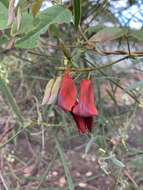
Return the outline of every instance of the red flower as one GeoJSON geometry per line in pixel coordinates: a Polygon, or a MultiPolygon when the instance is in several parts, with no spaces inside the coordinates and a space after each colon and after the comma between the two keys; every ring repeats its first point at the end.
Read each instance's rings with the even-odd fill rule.
{"type": "Polygon", "coordinates": [[[75,84],[70,75],[69,72],[66,72],[64,75],[63,80],[62,80],[58,96],[58,105],[63,109],[66,111],[71,111],[76,101],[77,96],[77,92],[75,84]]]}
{"type": "Polygon", "coordinates": [[[90,131],[91,131],[93,122],[93,116],[97,116],[98,114],[97,110],[94,104],[94,95],[92,87],[91,82],[90,80],[82,80],[81,84],[80,85],[80,94],[79,103],[77,100],[77,92],[75,84],[70,75],[67,71],[64,75],[63,80],[62,80],[58,96],[58,104],[63,110],[68,111],[71,113],[75,121],[77,126],[80,133],[86,133],[90,131]]]}
{"type": "Polygon", "coordinates": [[[80,84],[80,95],[79,102],[76,102],[72,110],[72,115],[77,125],[78,129],[80,132],[81,133],[85,133],[90,131],[91,133],[93,121],[93,116],[97,116],[98,114],[97,110],[94,103],[94,95],[91,82],[90,80],[84,79],[86,80],[82,80],[80,84]]]}
{"type": "Polygon", "coordinates": [[[98,114],[97,110],[94,103],[94,95],[92,85],[90,80],[84,79],[86,80],[82,80],[80,86],[80,94],[79,103],[75,105],[75,107],[73,108],[73,112],[76,116],[77,115],[85,117],[97,116],[98,114]]]}

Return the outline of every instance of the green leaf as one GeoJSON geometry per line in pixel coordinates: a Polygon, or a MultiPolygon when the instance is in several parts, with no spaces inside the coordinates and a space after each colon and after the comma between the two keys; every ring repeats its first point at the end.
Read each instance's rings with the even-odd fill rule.
{"type": "Polygon", "coordinates": [[[49,30],[48,31],[50,36],[52,37],[59,38],[60,34],[60,32],[59,28],[57,24],[52,24],[49,26],[49,30]]]}
{"type": "Polygon", "coordinates": [[[37,45],[38,40],[40,36],[40,32],[36,31],[38,30],[33,30],[35,31],[30,32],[24,37],[16,42],[15,47],[17,48],[21,48],[24,49],[22,48],[28,49],[35,48],[37,45]]]}
{"type": "Polygon", "coordinates": [[[56,137],[55,136],[55,141],[57,149],[61,158],[62,163],[64,168],[65,174],[66,175],[69,188],[69,190],[74,190],[74,186],[71,175],[70,176],[70,171],[69,171],[67,162],[66,162],[64,154],[61,146],[56,137]]]}
{"type": "Polygon", "coordinates": [[[26,34],[34,29],[34,20],[32,14],[25,12],[23,12],[21,16],[22,17],[21,20],[20,27],[18,31],[17,30],[17,25],[16,20],[12,26],[12,32],[11,32],[13,36],[20,34],[26,34]]]}
{"type": "Polygon", "coordinates": [[[8,8],[9,4],[9,0],[0,0],[0,1],[4,6],[8,8]]]}
{"type": "Polygon", "coordinates": [[[85,30],[85,34],[90,37],[91,36],[93,35],[104,28],[104,26],[102,25],[98,25],[94,26],[90,26],[85,30]]]}
{"type": "Polygon", "coordinates": [[[1,2],[0,3],[0,30],[6,29],[7,27],[8,14],[8,10],[5,5],[1,2]]]}
{"type": "Polygon", "coordinates": [[[4,97],[9,104],[14,114],[17,118],[20,123],[22,124],[24,123],[24,119],[16,102],[11,92],[4,79],[0,79],[0,89],[4,97]]]}
{"type": "Polygon", "coordinates": [[[70,11],[61,6],[55,6],[51,7],[42,12],[37,15],[37,18],[39,22],[36,23],[34,27],[32,26],[30,26],[31,28],[33,27],[33,30],[29,32],[22,38],[16,41],[15,47],[20,48],[27,48],[25,49],[33,48],[37,47],[37,45],[39,38],[42,33],[46,32],[49,26],[49,25],[53,24],[70,23],[72,19],[72,15],[70,11]]]}
{"type": "Polygon", "coordinates": [[[101,135],[96,135],[95,142],[97,145],[98,146],[101,148],[104,147],[104,137],[101,135]]]}
{"type": "Polygon", "coordinates": [[[130,31],[130,36],[134,38],[139,41],[143,41],[143,30],[139,30],[137,31],[130,31]]]}
{"type": "Polygon", "coordinates": [[[99,31],[89,39],[89,42],[105,42],[117,39],[123,37],[126,33],[127,35],[127,30],[121,28],[115,27],[109,27],[111,28],[107,27],[109,28],[105,28],[99,31]]]}
{"type": "Polygon", "coordinates": [[[54,24],[69,23],[72,21],[72,16],[71,12],[67,9],[61,6],[57,5],[53,6],[49,8],[42,12],[38,15],[41,22],[41,26],[48,28],[46,27],[50,25],[48,24],[54,24]]]}
{"type": "Polygon", "coordinates": [[[79,25],[80,24],[81,16],[81,7],[80,0],[74,0],[74,23],[77,30],[79,25]]]}
{"type": "Polygon", "coordinates": [[[124,168],[125,166],[123,163],[114,156],[114,157],[111,158],[112,162],[117,166],[121,168],[124,168]]]}
{"type": "Polygon", "coordinates": [[[93,135],[87,144],[85,148],[85,154],[87,155],[92,145],[95,141],[95,137],[94,139],[93,135]]]}
{"type": "Polygon", "coordinates": [[[4,36],[3,34],[0,38],[0,45],[8,43],[9,38],[8,37],[8,36],[4,34],[4,36]]]}

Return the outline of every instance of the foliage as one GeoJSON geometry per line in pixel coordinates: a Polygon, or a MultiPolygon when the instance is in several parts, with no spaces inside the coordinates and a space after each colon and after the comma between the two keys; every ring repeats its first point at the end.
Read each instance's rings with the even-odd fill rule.
{"type": "MultiPolygon", "coordinates": [[[[70,165],[65,156],[64,147],[72,139],[76,138],[76,134],[75,123],[72,122],[71,114],[73,110],[66,114],[57,107],[56,101],[62,76],[65,71],[70,70],[74,81],[79,88],[80,80],[89,78],[92,80],[96,98],[96,104],[99,114],[94,120],[93,132],[81,137],[86,141],[84,156],[88,156],[96,143],[96,147],[93,152],[96,156],[101,172],[108,176],[113,174],[116,182],[115,189],[125,189],[133,185],[133,188],[139,188],[142,178],[136,182],[132,176],[137,167],[133,157],[131,161],[132,165],[127,162],[129,152],[136,155],[142,150],[135,150],[128,142],[128,136],[131,130],[135,128],[135,118],[139,107],[142,107],[142,89],[143,80],[141,75],[142,69],[140,68],[141,58],[143,55],[141,42],[143,41],[143,31],[130,28],[121,24],[114,14],[112,5],[113,1],[97,1],[75,0],[64,3],[61,1],[51,1],[51,7],[46,7],[43,11],[44,0],[26,1],[28,0],[21,1],[14,7],[11,5],[14,1],[0,1],[0,48],[1,54],[0,71],[0,90],[5,101],[11,109],[9,110],[3,106],[1,111],[6,110],[6,114],[10,115],[11,111],[14,118],[14,126],[12,129],[11,137],[5,141],[0,146],[1,148],[10,143],[20,134],[26,134],[28,139],[32,139],[32,135],[33,131],[38,134],[40,133],[42,140],[41,148],[39,157],[37,156],[35,163],[42,159],[42,152],[45,148],[45,135],[47,131],[53,147],[50,153],[56,161],[58,151],[65,173],[67,180],[68,189],[73,190],[76,186],[75,181],[70,173],[70,165]],[[139,73],[139,77],[134,75],[134,73],[139,73]],[[132,171],[130,176],[128,168],[132,171]]],[[[47,174],[53,165],[51,156],[50,164],[40,180],[37,190],[41,188],[47,174]]],[[[126,5],[126,9],[134,5],[139,4],[135,1],[128,1],[126,5]]],[[[90,91],[86,94],[90,95],[90,91]]]]}

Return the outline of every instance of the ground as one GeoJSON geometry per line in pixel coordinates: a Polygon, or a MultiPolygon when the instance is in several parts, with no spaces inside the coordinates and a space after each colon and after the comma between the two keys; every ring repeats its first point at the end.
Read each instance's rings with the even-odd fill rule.
{"type": "MultiPolygon", "coordinates": [[[[71,120],[66,116],[67,123],[64,124],[59,122],[60,127],[58,134],[58,141],[63,151],[63,155],[68,167],[76,190],[143,190],[143,126],[142,117],[143,119],[143,108],[137,106],[137,110],[129,104],[118,110],[118,114],[123,111],[123,116],[118,117],[114,111],[114,107],[111,108],[110,102],[108,100],[107,109],[107,115],[110,116],[109,111],[115,118],[112,122],[113,131],[108,124],[110,120],[105,122],[105,125],[102,126],[94,124],[95,131],[94,132],[95,141],[92,141],[92,135],[80,135],[75,127],[74,131],[71,125],[71,120]],[[104,159],[112,153],[116,154],[116,159],[104,159]],[[131,110],[134,108],[131,114],[123,118],[127,110],[131,110]],[[64,125],[68,125],[71,132],[69,135],[64,125]],[[100,132],[103,131],[104,135],[100,132]]],[[[56,145],[53,130],[54,126],[50,126],[54,121],[55,115],[51,112],[48,128],[37,124],[37,123],[21,131],[19,135],[17,135],[19,128],[12,116],[8,106],[0,97],[1,110],[0,129],[0,144],[4,146],[1,147],[0,160],[0,190],[68,190],[68,182],[65,174],[65,170],[56,145]],[[13,136],[16,136],[11,141],[7,141],[13,136]]],[[[30,96],[24,99],[17,94],[18,98],[17,99],[21,98],[24,103],[21,108],[26,118],[30,118],[35,119],[37,114],[33,108],[32,110],[32,105],[35,105],[30,96]]],[[[120,91],[116,91],[119,98],[119,108],[122,107],[121,96],[120,91]]],[[[102,92],[104,99],[106,99],[106,94],[102,92]]],[[[58,114],[59,110],[54,113],[58,114]]]]}

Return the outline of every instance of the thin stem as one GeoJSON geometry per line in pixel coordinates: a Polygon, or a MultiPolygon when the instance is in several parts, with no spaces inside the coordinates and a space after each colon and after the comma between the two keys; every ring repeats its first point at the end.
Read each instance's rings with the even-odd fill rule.
{"type": "Polygon", "coordinates": [[[0,149],[2,149],[5,145],[9,143],[22,132],[28,127],[32,126],[36,123],[35,122],[31,123],[27,125],[26,125],[21,128],[20,129],[17,133],[14,133],[16,134],[11,137],[4,143],[0,145],[0,149]]]}
{"type": "MultiPolygon", "coordinates": [[[[107,79],[110,81],[122,90],[131,97],[139,104],[140,104],[140,102],[137,98],[132,95],[132,93],[131,93],[126,90],[120,85],[118,84],[119,83],[111,79],[107,79]]],[[[103,76],[107,76],[101,69],[101,68],[96,67],[96,68],[103,76]]],[[[86,59],[87,62],[91,64],[93,64],[88,60],[86,59]]]]}
{"type": "Polygon", "coordinates": [[[105,51],[99,50],[101,51],[103,55],[126,55],[130,57],[143,57],[143,52],[130,52],[130,55],[129,52],[125,51],[112,51],[114,52],[110,51],[105,51]]]}
{"type": "MultiPolygon", "coordinates": [[[[97,67],[83,68],[72,68],[69,70],[76,72],[88,72],[101,69],[104,69],[118,63],[124,60],[129,58],[129,56],[126,56],[113,62],[102,66],[101,67],[97,67]]],[[[61,71],[63,71],[67,69],[66,67],[57,67],[54,69],[61,71]]]]}
{"type": "Polygon", "coordinates": [[[127,41],[128,52],[131,57],[131,55],[130,45],[129,42],[128,37],[126,37],[127,41]]]}
{"type": "Polygon", "coordinates": [[[88,40],[81,28],[79,25],[79,31],[81,35],[85,41],[86,42],[88,42],[88,40]]]}
{"type": "Polygon", "coordinates": [[[58,154],[58,152],[54,152],[56,153],[54,154],[52,160],[48,166],[42,177],[40,182],[36,190],[40,190],[40,188],[42,184],[45,180],[54,163],[58,154]]]}
{"type": "Polygon", "coordinates": [[[0,178],[5,189],[5,190],[9,190],[9,189],[2,174],[0,171],[0,178]]]}

